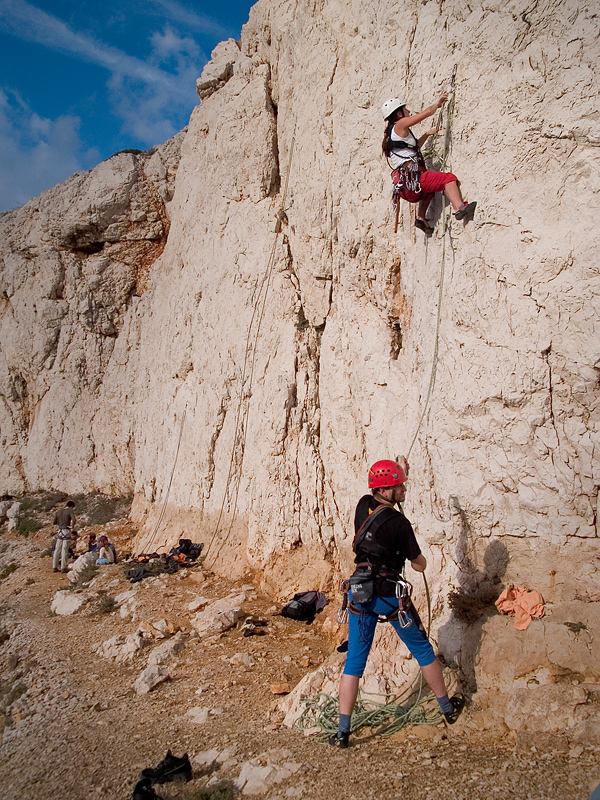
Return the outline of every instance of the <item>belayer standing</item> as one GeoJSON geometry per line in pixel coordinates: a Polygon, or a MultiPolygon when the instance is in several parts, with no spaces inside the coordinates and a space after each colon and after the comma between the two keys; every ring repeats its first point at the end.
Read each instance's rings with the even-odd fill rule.
{"type": "Polygon", "coordinates": [[[448,92],[443,92],[435,103],[420,112],[413,114],[407,109],[405,101],[395,98],[386,101],[382,107],[381,112],[386,124],[382,146],[382,150],[392,168],[392,181],[395,187],[395,195],[409,202],[418,202],[416,227],[428,234],[432,234],[434,229],[426,221],[426,213],[435,192],[444,191],[453,208],[456,219],[472,219],[477,202],[466,203],[463,199],[460,191],[458,178],[453,173],[432,171],[427,169],[420,149],[427,139],[436,133],[436,128],[431,128],[417,140],[410,127],[432,116],[448,100],[448,92]]]}
{"type": "Polygon", "coordinates": [[[59,509],[55,515],[53,524],[58,525],[58,532],[54,547],[53,558],[53,572],[59,572],[59,566],[63,572],[67,572],[67,568],[72,531],[75,525],[76,519],[74,511],[75,503],[70,499],[64,508],[59,509]]]}
{"type": "Polygon", "coordinates": [[[356,570],[350,581],[348,651],[339,689],[339,721],[338,732],[330,737],[329,744],[342,748],[348,747],[352,713],[378,621],[389,621],[420,666],[424,678],[431,688],[448,723],[453,724],[458,718],[464,705],[464,698],[458,694],[449,699],[440,663],[437,659],[406,589],[407,584],[401,576],[406,559],[417,572],[424,572],[427,563],[416,540],[412,526],[402,512],[393,507],[404,502],[409,465],[404,457],[398,462],[387,460],[378,461],[369,469],[368,482],[372,494],[363,496],[357,506],[355,514],[355,536],[354,543],[356,570]],[[368,599],[369,590],[373,595],[368,599]]]}

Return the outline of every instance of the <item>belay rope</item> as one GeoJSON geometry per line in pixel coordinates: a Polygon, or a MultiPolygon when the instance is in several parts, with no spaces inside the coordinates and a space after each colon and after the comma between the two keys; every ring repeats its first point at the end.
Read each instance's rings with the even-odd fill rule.
{"type": "MultiPolygon", "coordinates": [[[[427,413],[436,375],[439,349],[439,336],[441,321],[446,255],[446,232],[448,224],[445,203],[442,203],[442,226],[444,234],[442,238],[442,249],[436,321],[436,329],[429,385],[423,409],[406,456],[409,457],[418,435],[422,423],[427,413]]],[[[441,170],[445,169],[449,153],[451,128],[455,102],[454,87],[457,69],[455,64],[450,82],[451,94],[448,104],[446,126],[444,140],[444,152],[441,156],[432,149],[427,153],[429,157],[437,155],[440,160],[441,170]]],[[[436,123],[437,131],[441,127],[442,109],[440,109],[440,115],[436,123]]]]}
{"type": "MultiPolygon", "coordinates": [[[[432,699],[432,691],[425,689],[422,673],[420,673],[404,693],[387,701],[377,702],[372,696],[360,694],[352,714],[351,733],[366,727],[375,728],[369,736],[363,737],[361,741],[377,736],[388,736],[409,725],[437,724],[444,718],[440,710],[423,707],[432,699]]],[[[337,720],[339,713],[339,700],[324,693],[301,699],[304,709],[296,724],[298,728],[317,732],[319,738],[326,739],[337,730],[337,720]]],[[[408,458],[417,439],[421,425],[427,413],[436,375],[437,368],[446,254],[446,232],[448,224],[445,203],[442,207],[442,224],[444,235],[442,239],[442,253],[440,273],[435,340],[429,384],[424,406],[414,435],[407,453],[408,458]]],[[[449,153],[451,126],[454,107],[454,87],[457,69],[455,64],[450,81],[451,95],[448,104],[442,157],[432,149],[426,152],[428,157],[438,156],[442,171],[445,167],[449,153]]],[[[431,624],[431,599],[426,576],[423,572],[428,612],[427,635],[429,636],[431,624]]],[[[398,225],[400,199],[395,192],[393,197],[396,213],[396,232],[398,225]]],[[[436,133],[441,128],[443,113],[441,108],[436,123],[436,133]]],[[[342,620],[347,614],[345,606],[338,621],[342,620]]]]}
{"type": "Polygon", "coordinates": [[[279,211],[277,215],[273,241],[265,271],[258,281],[252,296],[253,310],[247,334],[244,360],[240,382],[239,401],[237,407],[229,468],[222,501],[217,522],[206,550],[207,555],[221,527],[221,523],[228,497],[233,504],[229,526],[218,548],[212,556],[211,565],[213,565],[230,534],[236,517],[238,497],[241,479],[241,471],[244,455],[252,385],[257,353],[257,347],[271,279],[275,263],[279,235],[281,231],[282,221],[285,217],[285,208],[295,142],[295,129],[291,140],[286,177],[279,211]],[[236,451],[239,455],[239,462],[235,476],[236,451]],[[243,411],[243,405],[245,396],[249,399],[243,411]],[[233,482],[233,487],[230,494],[230,487],[233,482]]]}

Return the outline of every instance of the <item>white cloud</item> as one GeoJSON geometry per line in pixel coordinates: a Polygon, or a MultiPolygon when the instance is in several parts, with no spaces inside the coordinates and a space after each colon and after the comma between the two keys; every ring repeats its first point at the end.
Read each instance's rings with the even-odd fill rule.
{"type": "Polygon", "coordinates": [[[153,51],[147,60],[136,58],[116,48],[73,30],[58,18],[45,12],[24,0],[0,0],[0,28],[23,39],[72,56],[81,60],[101,66],[111,72],[108,84],[115,114],[122,120],[124,132],[132,134],[147,147],[162,142],[181,128],[181,118],[190,112],[195,102],[195,80],[207,59],[193,39],[179,36],[168,27],[162,34],[152,36],[153,51]]]}
{"type": "Polygon", "coordinates": [[[177,0],[150,0],[150,2],[172,21],[183,24],[187,30],[198,32],[224,38],[228,38],[232,34],[220,24],[211,18],[205,15],[200,15],[185,6],[177,0]]]}
{"type": "Polygon", "coordinates": [[[0,203],[0,211],[18,207],[34,196],[64,180],[77,171],[90,168],[99,160],[99,153],[94,150],[84,150],[78,135],[79,118],[66,115],[52,120],[43,118],[33,112],[15,92],[10,93],[0,90],[0,203]]]}

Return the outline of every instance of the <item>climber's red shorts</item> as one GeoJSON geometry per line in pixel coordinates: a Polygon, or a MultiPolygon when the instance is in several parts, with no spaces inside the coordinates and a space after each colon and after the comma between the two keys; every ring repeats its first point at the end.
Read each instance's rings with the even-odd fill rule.
{"type": "MultiPolygon", "coordinates": [[[[439,172],[427,170],[420,174],[419,181],[422,191],[419,193],[401,189],[397,191],[398,196],[407,201],[413,203],[418,202],[427,198],[427,196],[439,191],[443,191],[446,185],[451,182],[455,181],[459,183],[458,178],[452,173],[439,172]]],[[[399,180],[399,174],[395,170],[392,174],[392,181],[396,172],[399,180]]]]}

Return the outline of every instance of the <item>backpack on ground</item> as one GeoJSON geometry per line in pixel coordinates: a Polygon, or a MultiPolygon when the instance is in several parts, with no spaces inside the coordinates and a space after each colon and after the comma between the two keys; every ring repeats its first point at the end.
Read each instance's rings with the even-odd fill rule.
{"type": "Polygon", "coordinates": [[[305,621],[309,624],[313,622],[316,614],[320,612],[326,605],[327,601],[323,593],[315,591],[296,593],[291,601],[286,604],[281,611],[281,616],[301,621],[305,621]]]}

